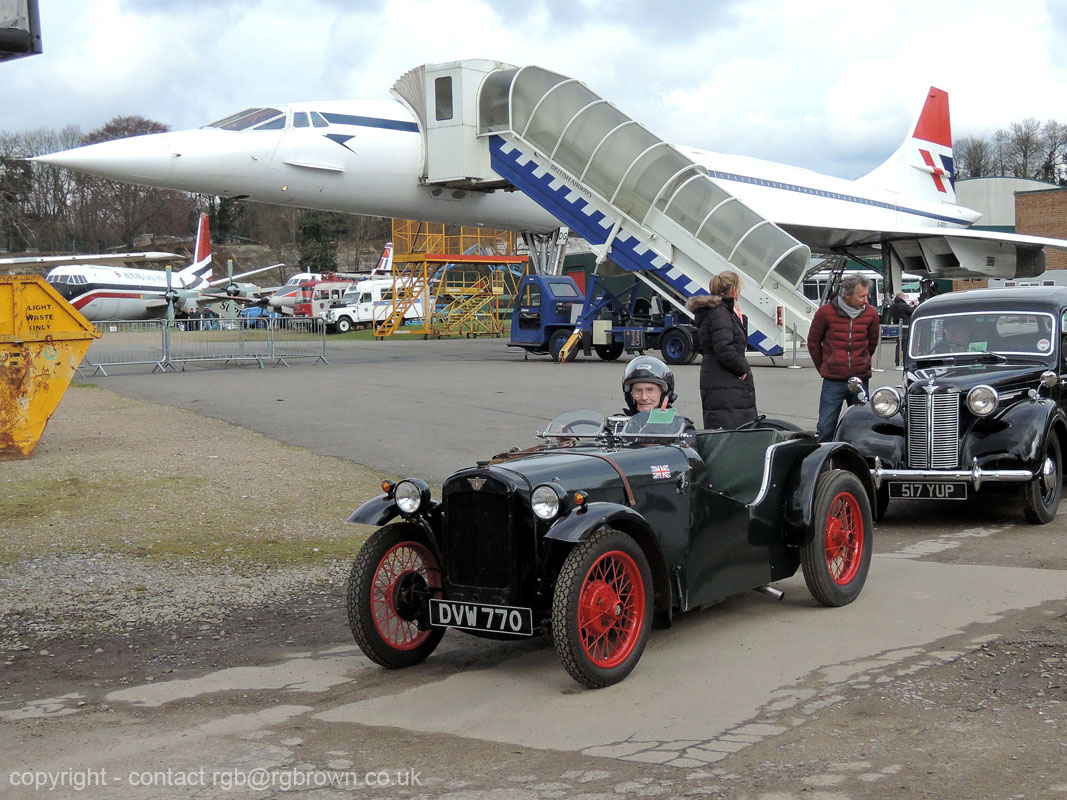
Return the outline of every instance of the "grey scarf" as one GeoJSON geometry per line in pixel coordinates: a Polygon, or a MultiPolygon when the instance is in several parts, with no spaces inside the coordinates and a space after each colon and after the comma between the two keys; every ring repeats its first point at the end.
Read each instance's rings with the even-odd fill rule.
{"type": "Polygon", "coordinates": [[[866,305],[856,308],[848,304],[845,300],[843,295],[838,295],[834,300],[835,306],[852,320],[856,319],[865,309],[866,305]]]}

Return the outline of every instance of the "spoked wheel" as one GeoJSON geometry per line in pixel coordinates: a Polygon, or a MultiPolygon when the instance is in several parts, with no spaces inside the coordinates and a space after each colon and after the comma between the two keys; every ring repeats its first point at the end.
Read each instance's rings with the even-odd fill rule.
{"type": "Polygon", "coordinates": [[[844,470],[832,470],[820,475],[816,487],[813,517],[815,528],[811,540],[801,548],[801,559],[806,584],[813,597],[824,606],[842,606],[852,602],[859,594],[864,584],[871,563],[873,526],[869,501],[863,486],[856,476],[844,470]]]}
{"type": "Polygon", "coordinates": [[[1050,433],[1042,452],[1042,458],[1038,475],[1022,487],[1025,517],[1031,524],[1046,524],[1053,519],[1057,511],[1062,495],[1063,466],[1060,446],[1056,434],[1050,433]]]}
{"type": "Polygon", "coordinates": [[[650,570],[642,550],[628,535],[605,528],[574,547],[565,560],[554,592],[552,611],[552,630],[555,647],[566,670],[577,681],[591,688],[599,688],[622,681],[634,668],[645,648],[652,618],[652,586],[650,570]]]}
{"type": "Polygon", "coordinates": [[[366,542],[355,559],[350,576],[347,594],[347,611],[349,624],[356,642],[365,655],[376,663],[389,668],[412,666],[425,660],[438,645],[444,633],[443,628],[431,628],[429,624],[429,598],[441,594],[441,572],[436,558],[411,525],[393,524],[379,529],[366,542]]]}

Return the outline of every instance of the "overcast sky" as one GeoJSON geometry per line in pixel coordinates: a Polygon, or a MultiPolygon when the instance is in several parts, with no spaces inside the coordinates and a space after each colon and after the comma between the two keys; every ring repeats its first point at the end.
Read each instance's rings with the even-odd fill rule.
{"type": "Polygon", "coordinates": [[[1027,117],[1067,122],[1067,0],[903,0],[881,3],[829,0],[528,0],[513,2],[479,0],[40,0],[45,54],[0,64],[0,132],[78,124],[86,133],[116,115],[139,114],[178,129],[196,127],[246,107],[299,100],[384,97],[397,76],[421,63],[488,57],[518,65],[536,64],[581,80],[662,137],[675,143],[781,161],[848,178],[857,177],[878,164],[900,145],[931,84],[949,91],[954,135],[985,134],[1027,117]]]}

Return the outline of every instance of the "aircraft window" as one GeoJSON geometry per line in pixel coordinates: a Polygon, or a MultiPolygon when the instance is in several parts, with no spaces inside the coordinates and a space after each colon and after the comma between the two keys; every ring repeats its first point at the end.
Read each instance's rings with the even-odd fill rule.
{"type": "Polygon", "coordinates": [[[233,131],[244,130],[280,116],[284,127],[284,116],[280,110],[273,108],[260,108],[258,109],[250,109],[222,120],[209,126],[233,131]]]}
{"type": "Polygon", "coordinates": [[[317,128],[324,127],[328,127],[329,123],[322,116],[319,112],[310,112],[310,115],[313,126],[317,128]]]}
{"type": "Polygon", "coordinates": [[[309,127],[309,121],[306,113],[301,112],[294,113],[293,124],[295,128],[302,128],[309,127]]]}
{"type": "Polygon", "coordinates": [[[258,125],[253,129],[257,130],[275,130],[284,129],[286,120],[285,116],[282,115],[262,124],[258,125]]]}
{"type": "Polygon", "coordinates": [[[436,121],[449,120],[453,118],[453,94],[452,79],[450,76],[435,78],[435,95],[436,121]]]}
{"type": "Polygon", "coordinates": [[[209,123],[206,127],[214,127],[223,128],[233,122],[257,111],[259,109],[249,108],[221,119],[215,122],[209,123]]]}

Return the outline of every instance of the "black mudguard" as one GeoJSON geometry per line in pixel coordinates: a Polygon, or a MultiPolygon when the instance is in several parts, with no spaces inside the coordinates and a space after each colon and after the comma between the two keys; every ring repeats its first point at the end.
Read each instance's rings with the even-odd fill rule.
{"type": "Polygon", "coordinates": [[[875,507],[875,489],[868,466],[862,455],[850,444],[843,442],[828,442],[821,445],[802,459],[793,469],[786,482],[784,515],[783,520],[787,544],[801,546],[811,541],[813,529],[814,494],[819,475],[832,467],[848,470],[856,475],[865,489],[871,508],[875,507]]]}
{"type": "Polygon", "coordinates": [[[347,520],[348,522],[381,526],[385,524],[396,517],[400,516],[400,512],[393,499],[388,495],[381,495],[365,502],[352,513],[347,520]]]}
{"type": "Polygon", "coordinates": [[[1018,403],[988,421],[984,420],[977,423],[962,444],[961,459],[961,468],[968,468],[976,457],[982,469],[1016,469],[1023,468],[1037,471],[1040,467],[1040,456],[1048,435],[1060,435],[1063,445],[1063,435],[1067,428],[1067,420],[1055,401],[1048,398],[1039,398],[1032,401],[1018,403]]]}
{"type": "Polygon", "coordinates": [[[659,544],[659,539],[643,516],[628,506],[607,502],[593,502],[582,508],[572,510],[553,524],[544,537],[548,539],[575,544],[587,538],[594,532],[605,527],[611,527],[630,535],[642,549],[653,577],[655,628],[670,627],[673,602],[673,587],[671,583],[669,569],[659,544]]]}
{"type": "Polygon", "coordinates": [[[883,466],[896,469],[905,463],[906,437],[904,420],[900,413],[886,419],[873,413],[868,404],[851,406],[844,413],[834,435],[836,441],[846,442],[852,445],[867,458],[868,464],[872,466],[875,457],[879,458],[883,466]]]}

